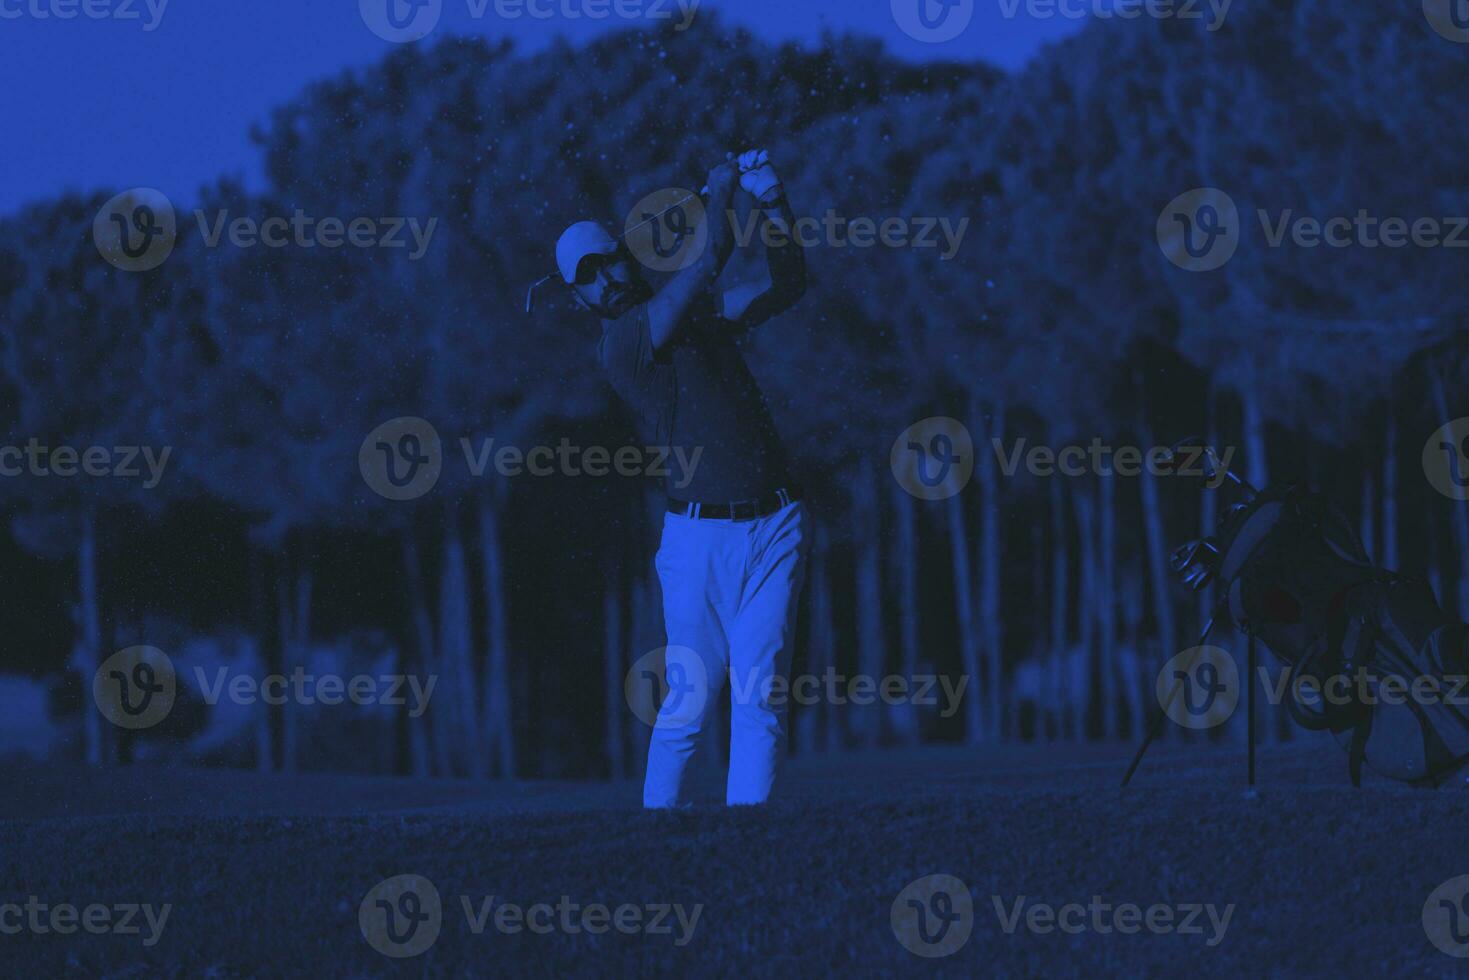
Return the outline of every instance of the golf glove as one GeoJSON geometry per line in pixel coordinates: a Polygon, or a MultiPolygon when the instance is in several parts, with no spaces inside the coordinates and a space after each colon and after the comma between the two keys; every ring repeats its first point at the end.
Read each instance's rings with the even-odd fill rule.
{"type": "Polygon", "coordinates": [[[781,183],[769,161],[768,151],[762,150],[751,150],[739,155],[737,162],[740,173],[740,186],[752,195],[763,205],[770,205],[780,198],[783,188],[781,183]]]}

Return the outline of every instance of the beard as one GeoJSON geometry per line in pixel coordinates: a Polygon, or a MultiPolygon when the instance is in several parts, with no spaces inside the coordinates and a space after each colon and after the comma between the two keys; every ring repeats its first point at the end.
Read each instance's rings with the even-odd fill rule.
{"type": "Polygon", "coordinates": [[[606,319],[618,319],[637,306],[651,298],[651,288],[643,281],[632,281],[634,282],[609,284],[604,294],[600,310],[602,317],[606,319]]]}

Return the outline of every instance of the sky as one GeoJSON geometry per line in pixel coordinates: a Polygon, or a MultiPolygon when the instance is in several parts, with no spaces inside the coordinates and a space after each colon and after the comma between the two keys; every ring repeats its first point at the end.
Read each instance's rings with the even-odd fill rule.
{"type": "Polygon", "coordinates": [[[609,29],[635,28],[659,17],[677,22],[710,10],[768,40],[816,43],[825,30],[879,36],[897,56],[913,61],[981,59],[1010,70],[1022,65],[1044,44],[1080,29],[1078,14],[1036,16],[1029,0],[698,0],[626,0],[0,0],[0,126],[7,137],[0,152],[0,214],[67,191],[89,192],[138,186],[158,188],[176,202],[195,201],[199,188],[221,177],[235,177],[254,190],[263,183],[259,154],[248,141],[249,129],[311,81],[378,60],[395,46],[384,4],[398,2],[400,14],[417,16],[409,32],[433,25],[422,44],[453,34],[513,38],[521,51],[539,50],[559,34],[580,45],[609,29]],[[609,14],[618,10],[641,13],[641,20],[609,14]],[[919,19],[918,3],[927,5],[928,28],[919,19]],[[943,3],[959,4],[940,22],[943,3]],[[409,2],[432,4],[415,12],[409,2]]]}

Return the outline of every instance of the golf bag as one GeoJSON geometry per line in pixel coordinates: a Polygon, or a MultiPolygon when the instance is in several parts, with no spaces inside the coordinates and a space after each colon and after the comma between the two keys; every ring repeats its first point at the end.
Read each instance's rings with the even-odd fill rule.
{"type": "Polygon", "coordinates": [[[1174,552],[1171,565],[1181,580],[1196,591],[1217,578],[1223,593],[1221,608],[1240,630],[1264,643],[1289,670],[1282,690],[1292,719],[1308,729],[1331,731],[1348,751],[1351,779],[1359,786],[1363,764],[1386,776],[1413,784],[1437,786],[1469,762],[1469,629],[1442,611],[1426,582],[1372,566],[1357,533],[1325,496],[1299,486],[1272,487],[1260,492],[1227,473],[1246,498],[1225,511],[1216,537],[1188,544],[1174,552]]]}

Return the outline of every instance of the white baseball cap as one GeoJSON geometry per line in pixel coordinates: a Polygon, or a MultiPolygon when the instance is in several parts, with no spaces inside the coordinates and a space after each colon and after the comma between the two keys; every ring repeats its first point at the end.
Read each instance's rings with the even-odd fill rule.
{"type": "Polygon", "coordinates": [[[563,232],[556,245],[556,257],[560,274],[568,285],[574,284],[578,266],[584,258],[592,254],[611,255],[618,251],[618,242],[600,225],[591,221],[582,221],[572,225],[563,232]]]}

